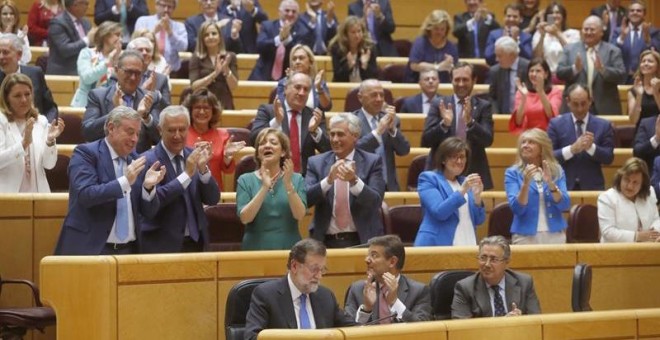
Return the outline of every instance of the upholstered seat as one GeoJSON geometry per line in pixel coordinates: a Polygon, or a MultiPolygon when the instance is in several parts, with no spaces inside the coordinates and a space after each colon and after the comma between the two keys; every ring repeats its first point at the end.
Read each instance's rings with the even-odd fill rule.
{"type": "Polygon", "coordinates": [[[43,332],[44,328],[56,324],[56,318],[54,310],[48,307],[44,307],[41,302],[38,288],[31,282],[27,280],[3,279],[0,276],[0,295],[4,285],[12,284],[28,286],[31,290],[36,307],[22,307],[0,308],[0,339],[22,339],[27,330],[37,329],[43,332]]]}
{"type": "Polygon", "coordinates": [[[450,270],[446,271],[440,272],[433,277],[430,283],[431,304],[432,314],[435,320],[444,320],[451,319],[451,306],[454,294],[454,288],[457,282],[473,274],[473,271],[461,270],[450,270]]]}

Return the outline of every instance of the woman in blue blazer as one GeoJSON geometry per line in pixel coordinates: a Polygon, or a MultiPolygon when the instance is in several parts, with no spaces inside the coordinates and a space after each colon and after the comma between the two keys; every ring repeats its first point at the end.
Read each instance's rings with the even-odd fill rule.
{"type": "Polygon", "coordinates": [[[565,243],[566,239],[564,231],[568,224],[561,213],[569,208],[570,201],[566,187],[565,174],[553,154],[552,143],[546,132],[537,128],[523,132],[518,139],[518,155],[516,163],[505,171],[505,188],[509,205],[513,213],[513,222],[511,226],[512,240],[514,244],[532,244],[565,243]]]}
{"type": "Polygon", "coordinates": [[[418,180],[418,191],[424,216],[413,246],[423,246],[476,245],[476,227],[485,221],[485,211],[481,198],[483,184],[479,175],[475,173],[463,176],[466,170],[470,152],[468,144],[460,138],[450,137],[440,144],[434,156],[437,169],[421,173],[418,180]]]}

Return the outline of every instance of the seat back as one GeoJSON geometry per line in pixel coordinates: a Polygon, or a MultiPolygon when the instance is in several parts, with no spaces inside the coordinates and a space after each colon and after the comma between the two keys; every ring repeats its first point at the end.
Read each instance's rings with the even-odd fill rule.
{"type": "Polygon", "coordinates": [[[588,311],[592,311],[590,304],[590,300],[592,277],[592,272],[590,264],[578,263],[574,269],[572,287],[572,310],[575,312],[588,311]]]}
{"type": "Polygon", "coordinates": [[[412,42],[410,40],[406,39],[397,39],[393,41],[393,43],[397,51],[397,54],[401,57],[409,57],[412,46],[412,42]]]}
{"type": "MultiPolygon", "coordinates": [[[[359,87],[356,87],[347,93],[345,100],[344,112],[352,112],[361,108],[362,106],[358,98],[358,93],[359,87]]],[[[385,100],[389,105],[393,105],[394,101],[393,96],[391,90],[384,88],[384,92],[385,100]]]]}
{"type": "Polygon", "coordinates": [[[247,155],[242,157],[240,161],[236,164],[235,170],[234,183],[234,188],[237,188],[237,183],[238,179],[242,174],[250,172],[255,171],[257,167],[256,162],[253,155],[247,155]]]}
{"type": "Polygon", "coordinates": [[[277,94],[277,86],[271,90],[271,91],[269,95],[269,99],[268,103],[271,104],[273,104],[276,96],[277,94]]]}
{"type": "Polygon", "coordinates": [[[81,115],[73,113],[60,113],[58,117],[62,118],[66,127],[59,137],[58,135],[57,142],[59,144],[81,144],[86,142],[82,134],[82,119],[81,115]]]}
{"type": "Polygon", "coordinates": [[[421,207],[418,203],[417,205],[402,205],[390,207],[388,211],[389,219],[389,227],[385,228],[388,234],[393,234],[398,235],[406,246],[411,246],[414,242],[417,233],[422,220],[423,214],[421,207]]]}
{"type": "Polygon", "coordinates": [[[225,310],[225,321],[224,321],[226,337],[227,340],[243,340],[246,321],[246,316],[249,308],[253,290],[259,285],[268,281],[273,280],[273,278],[258,278],[241,281],[232,287],[228,294],[225,310]]]}
{"type": "Polygon", "coordinates": [[[572,207],[569,213],[569,222],[566,234],[567,239],[567,243],[600,243],[600,236],[599,223],[597,213],[597,207],[590,204],[580,204],[572,207]]]}
{"type": "Polygon", "coordinates": [[[435,320],[444,320],[451,319],[451,306],[454,294],[454,288],[457,282],[473,274],[473,271],[461,270],[449,270],[435,274],[431,280],[430,285],[431,304],[432,314],[435,320]]]}
{"type": "Polygon", "coordinates": [[[492,212],[491,212],[488,224],[488,236],[500,235],[504,237],[509,240],[511,240],[511,234],[510,229],[513,219],[513,213],[509,206],[507,202],[501,202],[494,207],[492,212]]]}
{"type": "Polygon", "coordinates": [[[252,144],[250,138],[250,130],[246,128],[230,127],[231,128],[226,128],[229,134],[233,136],[233,141],[235,142],[244,141],[246,144],[246,146],[252,146],[252,144]]]}
{"type": "Polygon", "coordinates": [[[487,84],[488,82],[488,77],[490,68],[488,65],[482,64],[472,64],[473,66],[474,72],[474,76],[476,79],[476,83],[479,84],[487,84]]]}
{"type": "Polygon", "coordinates": [[[428,155],[424,154],[425,155],[419,155],[415,157],[412,161],[409,166],[407,177],[407,191],[417,191],[418,177],[425,169],[426,164],[428,155]]]}
{"type": "Polygon", "coordinates": [[[68,169],[70,158],[66,155],[58,154],[57,159],[57,163],[53,169],[46,169],[45,171],[47,179],[51,192],[68,192],[69,188],[69,184],[68,169]]]}
{"type": "Polygon", "coordinates": [[[614,143],[616,148],[632,148],[636,131],[635,125],[621,125],[619,126],[614,126],[614,136],[615,138],[614,143]]]}
{"type": "Polygon", "coordinates": [[[240,250],[244,232],[244,226],[240,220],[237,213],[236,202],[230,203],[220,203],[216,205],[205,207],[205,213],[208,223],[210,251],[235,251],[240,250]]]}
{"type": "Polygon", "coordinates": [[[179,100],[179,104],[183,106],[188,96],[190,96],[193,92],[192,88],[190,87],[185,87],[180,94],[179,100]]]}
{"type": "Polygon", "coordinates": [[[402,64],[389,64],[380,70],[379,79],[385,81],[389,81],[393,83],[403,83],[405,79],[406,65],[402,64]]]}

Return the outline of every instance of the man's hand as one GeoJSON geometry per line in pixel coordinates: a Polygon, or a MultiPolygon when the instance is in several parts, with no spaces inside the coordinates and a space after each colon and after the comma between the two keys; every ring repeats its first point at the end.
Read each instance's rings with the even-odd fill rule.
{"type": "Polygon", "coordinates": [[[505,316],[520,316],[522,315],[522,311],[521,310],[517,308],[517,306],[515,302],[513,302],[512,305],[511,309],[507,315],[505,316]]]}
{"type": "Polygon", "coordinates": [[[276,122],[281,125],[285,114],[283,106],[279,98],[276,97],[273,104],[276,122]]]}
{"type": "Polygon", "coordinates": [[[471,97],[468,96],[464,98],[463,112],[463,116],[464,122],[466,125],[472,121],[472,113],[473,107],[472,109],[471,97]]]}
{"type": "Polygon", "coordinates": [[[200,149],[199,156],[197,159],[197,169],[201,174],[205,174],[208,170],[207,166],[208,162],[211,158],[212,154],[210,148],[210,144],[208,143],[198,143],[196,147],[196,149],[200,149]]]}
{"type": "Polygon", "coordinates": [[[330,23],[335,20],[336,17],[335,12],[335,4],[333,0],[331,0],[327,2],[326,7],[326,14],[327,22],[330,23]]]}
{"type": "Polygon", "coordinates": [[[444,100],[441,99],[439,105],[439,111],[440,117],[442,120],[441,124],[445,127],[449,129],[452,125],[453,119],[453,108],[451,102],[447,105],[445,105],[444,100]]]}
{"type": "Polygon", "coordinates": [[[254,10],[255,6],[254,4],[254,0],[242,0],[242,5],[248,13],[252,14],[254,10]]]}
{"type": "Polygon", "coordinates": [[[147,157],[143,156],[133,161],[128,165],[124,174],[128,181],[129,185],[133,185],[138,176],[146,166],[146,158],[147,157]]]}
{"type": "Polygon", "coordinates": [[[142,86],[142,89],[146,92],[150,92],[155,90],[156,84],[156,73],[155,71],[151,71],[150,76],[145,81],[142,86]]]}
{"type": "Polygon", "coordinates": [[[388,289],[386,297],[387,302],[389,307],[393,306],[398,298],[398,281],[394,275],[388,272],[387,272],[382,275],[383,279],[384,286],[388,289]]]}
{"type": "Polygon", "coordinates": [[[157,160],[147,171],[144,179],[143,186],[147,191],[151,191],[157,183],[161,182],[164,177],[166,173],[166,166],[160,164],[157,160]]]}
{"type": "Polygon", "coordinates": [[[193,178],[194,172],[197,168],[197,163],[200,157],[201,149],[196,147],[189,155],[185,163],[185,171],[189,177],[193,178]]]}
{"type": "Polygon", "coordinates": [[[371,312],[376,301],[377,300],[376,287],[377,282],[371,273],[369,273],[364,285],[363,290],[363,304],[366,311],[364,312],[371,312]]]}
{"type": "Polygon", "coordinates": [[[143,120],[148,121],[150,118],[149,113],[153,104],[153,94],[149,91],[143,98],[138,105],[137,111],[140,116],[141,116],[143,120]]]}
{"type": "Polygon", "coordinates": [[[584,66],[581,54],[577,54],[575,58],[575,63],[574,61],[575,69],[579,74],[582,71],[584,66]]]}
{"type": "Polygon", "coordinates": [[[388,129],[393,118],[390,114],[385,114],[378,122],[378,124],[376,128],[377,134],[380,135],[384,134],[388,129]]]}
{"type": "Polygon", "coordinates": [[[120,86],[117,86],[112,98],[113,106],[115,107],[119,106],[124,105],[123,100],[123,93],[119,87],[120,86]]]}
{"type": "Polygon", "coordinates": [[[321,109],[319,108],[315,108],[313,112],[313,115],[309,121],[308,130],[309,133],[316,134],[316,131],[320,124],[323,118],[323,113],[321,109]]]}
{"type": "Polygon", "coordinates": [[[350,182],[352,184],[354,184],[357,179],[356,170],[354,161],[345,161],[339,166],[338,171],[338,175],[339,179],[350,182]]]}
{"type": "Polygon", "coordinates": [[[604,70],[604,67],[601,59],[600,56],[596,50],[594,53],[594,68],[596,71],[600,73],[601,72],[604,70]]]}
{"type": "Polygon", "coordinates": [[[285,21],[283,27],[281,27],[279,35],[280,39],[281,44],[282,43],[290,36],[292,27],[293,26],[293,22],[291,22],[285,21]]]}

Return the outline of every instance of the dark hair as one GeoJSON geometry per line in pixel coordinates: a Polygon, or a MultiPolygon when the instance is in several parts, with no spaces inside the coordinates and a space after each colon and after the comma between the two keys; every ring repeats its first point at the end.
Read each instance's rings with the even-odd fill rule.
{"type": "Polygon", "coordinates": [[[504,7],[504,11],[503,14],[506,15],[506,12],[510,9],[517,11],[522,15],[522,13],[523,7],[518,3],[509,3],[504,7]]]}
{"type": "Polygon", "coordinates": [[[591,99],[591,93],[589,89],[586,85],[586,84],[579,82],[578,82],[571,84],[565,91],[565,101],[567,102],[569,99],[571,93],[579,88],[584,90],[587,94],[589,99],[591,99]]]}
{"type": "Polygon", "coordinates": [[[183,105],[187,108],[189,112],[191,125],[194,121],[192,113],[192,106],[196,103],[201,102],[205,102],[209,104],[212,109],[212,113],[211,118],[209,122],[209,128],[215,127],[220,120],[220,117],[222,113],[222,106],[220,102],[214,94],[207,88],[199,88],[185,98],[183,105]]]}
{"type": "Polygon", "coordinates": [[[562,21],[561,28],[560,26],[561,31],[565,31],[567,28],[567,12],[565,7],[560,3],[556,1],[553,1],[546,7],[545,12],[545,18],[544,18],[547,23],[547,18],[551,15],[554,8],[557,7],[559,11],[562,16],[562,21]]]}
{"type": "MultiPolygon", "coordinates": [[[[527,69],[527,73],[534,66],[539,65],[543,68],[547,76],[544,80],[544,90],[547,95],[552,89],[552,83],[551,81],[552,73],[548,64],[543,58],[535,58],[531,60],[527,69]]],[[[530,92],[536,92],[534,85],[532,84],[529,75],[525,79],[525,85],[530,92]]]]}
{"type": "Polygon", "coordinates": [[[472,79],[476,79],[476,74],[474,70],[474,66],[472,64],[462,61],[458,61],[451,69],[450,74],[453,79],[453,72],[457,69],[463,68],[465,67],[469,68],[471,73],[472,79]]]}
{"type": "Polygon", "coordinates": [[[395,235],[386,235],[382,236],[379,236],[369,239],[368,244],[370,246],[374,245],[383,247],[385,251],[385,255],[387,259],[391,258],[392,256],[396,256],[398,260],[396,266],[398,270],[402,270],[405,262],[405,249],[403,244],[399,236],[395,235]]]}
{"type": "Polygon", "coordinates": [[[503,249],[504,253],[503,256],[505,260],[509,260],[511,256],[510,242],[507,239],[500,235],[493,235],[495,236],[490,236],[483,239],[479,242],[479,253],[481,253],[483,247],[487,245],[498,246],[503,249]]]}
{"type": "Polygon", "coordinates": [[[288,259],[287,264],[287,269],[291,269],[291,263],[293,259],[302,264],[305,264],[305,259],[308,254],[326,256],[327,251],[325,245],[319,241],[311,238],[306,238],[299,241],[291,248],[288,259]]]}
{"type": "Polygon", "coordinates": [[[645,161],[639,158],[635,157],[631,157],[626,161],[622,167],[617,170],[613,182],[613,187],[619,192],[621,192],[620,188],[621,184],[622,178],[636,173],[642,173],[642,182],[640,190],[637,194],[635,198],[639,197],[646,200],[650,194],[650,179],[647,165],[645,161]]]}
{"type": "Polygon", "coordinates": [[[470,154],[471,152],[469,144],[464,140],[460,138],[456,137],[449,137],[442,142],[437,149],[434,155],[434,161],[436,170],[443,171],[445,170],[444,162],[450,157],[459,153],[460,152],[465,151],[466,155],[466,159],[465,168],[463,174],[466,172],[469,166],[470,154]]]}

